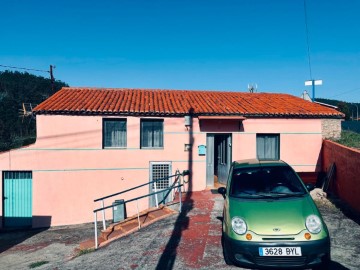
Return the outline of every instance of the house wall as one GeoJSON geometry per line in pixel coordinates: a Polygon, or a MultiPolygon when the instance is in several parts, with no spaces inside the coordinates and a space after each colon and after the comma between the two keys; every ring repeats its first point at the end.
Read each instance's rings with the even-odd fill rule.
{"type": "Polygon", "coordinates": [[[322,150],[323,158],[323,170],[327,172],[333,162],[336,166],[336,172],[335,181],[329,185],[332,191],[355,210],[360,214],[360,176],[360,151],[339,144],[328,140],[324,140],[323,145],[323,152],[322,150]]]}
{"type": "MultiPolygon", "coordinates": [[[[322,141],[322,130],[321,119],[245,119],[240,126],[238,121],[205,121],[200,123],[196,117],[192,120],[193,129],[185,128],[184,118],[164,118],[164,149],[140,149],[140,117],[127,117],[127,149],[102,149],[102,116],[75,116],[37,115],[37,142],[30,146],[0,154],[0,171],[28,170],[33,172],[33,227],[45,226],[44,219],[51,218],[51,226],[89,222],[93,221],[93,210],[100,207],[99,203],[95,204],[93,200],[149,181],[149,161],[171,161],[173,174],[177,168],[181,171],[191,169],[191,185],[185,189],[200,190],[206,189],[206,157],[197,154],[198,145],[206,145],[206,133],[232,133],[232,160],[256,157],[256,133],[280,133],[280,158],[290,164],[297,172],[312,172],[320,170],[320,153],[322,141]],[[192,142],[192,151],[184,151],[184,145],[192,142]]],[[[129,199],[134,194],[128,194],[106,200],[104,205],[109,205],[116,199],[129,199]]],[[[136,204],[132,203],[127,206],[127,215],[136,213],[136,204]]],[[[140,210],[147,208],[149,199],[139,201],[140,210]]],[[[138,191],[137,195],[145,195],[149,189],[145,187],[138,191]]],[[[111,209],[105,213],[108,219],[112,218],[111,209]]]]}
{"type": "Polygon", "coordinates": [[[236,132],[233,136],[233,160],[248,158],[256,158],[256,133],[275,133],[280,134],[280,159],[288,163],[298,172],[311,172],[320,171],[320,152],[322,143],[321,126],[321,120],[317,119],[246,119],[243,124],[243,132],[236,132]]]}

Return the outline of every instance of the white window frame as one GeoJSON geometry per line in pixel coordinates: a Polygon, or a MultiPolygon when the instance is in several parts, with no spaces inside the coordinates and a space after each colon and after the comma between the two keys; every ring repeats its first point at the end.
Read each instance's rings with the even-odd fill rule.
{"type": "MultiPolygon", "coordinates": [[[[127,119],[125,118],[104,118],[103,121],[103,127],[102,131],[103,141],[103,149],[123,149],[127,147],[127,119]],[[121,144],[119,142],[119,145],[107,145],[106,136],[107,136],[107,132],[106,123],[109,122],[121,122],[125,124],[125,130],[122,132],[125,132],[124,142],[121,144]]],[[[117,136],[115,133],[113,136],[117,136]]],[[[118,136],[122,136],[120,135],[118,133],[118,136]]]]}
{"type": "Polygon", "coordinates": [[[141,119],[140,122],[140,148],[143,149],[163,149],[164,147],[164,119],[141,119]],[[154,134],[154,129],[153,129],[151,134],[152,138],[150,139],[151,143],[151,145],[144,145],[144,136],[143,123],[146,123],[144,122],[150,123],[154,123],[154,122],[162,124],[161,129],[159,136],[161,136],[159,139],[159,146],[154,146],[155,142],[155,140],[154,136],[156,136],[156,134],[154,134]]]}
{"type": "Polygon", "coordinates": [[[256,134],[256,155],[259,160],[280,160],[280,134],[276,133],[258,133],[260,134],[256,134]],[[259,142],[260,138],[264,140],[264,145],[260,147],[259,142]],[[269,146],[275,149],[269,151],[269,148],[265,149],[268,146],[269,146]],[[275,145],[272,146],[268,144],[270,144],[270,143],[275,145]],[[266,153],[266,150],[267,150],[268,153],[266,153]],[[264,149],[259,149],[262,148],[264,149]]]}

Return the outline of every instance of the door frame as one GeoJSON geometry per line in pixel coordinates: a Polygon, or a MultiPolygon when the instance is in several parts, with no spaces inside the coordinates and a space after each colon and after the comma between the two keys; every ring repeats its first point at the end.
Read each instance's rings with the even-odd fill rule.
{"type": "Polygon", "coordinates": [[[216,151],[217,145],[215,145],[216,141],[216,137],[225,136],[227,136],[227,154],[226,156],[228,169],[227,171],[230,169],[232,161],[232,138],[233,134],[231,133],[206,133],[206,186],[209,187],[214,187],[215,166],[218,161],[218,157],[215,157],[215,153],[216,151]]]}
{"type": "MultiPolygon", "coordinates": [[[[33,175],[32,171],[2,171],[2,228],[10,228],[14,227],[19,228],[27,228],[32,227],[33,217],[33,175]],[[26,212],[25,213],[29,216],[23,216],[30,221],[26,222],[23,222],[27,224],[22,225],[20,221],[20,225],[8,225],[6,220],[12,218],[12,216],[7,215],[6,206],[5,200],[9,199],[13,200],[14,198],[19,199],[14,196],[25,196],[20,198],[22,200],[26,200],[25,203],[29,208],[27,209],[21,209],[22,213],[26,212]],[[21,190],[17,186],[22,193],[15,194],[16,189],[14,193],[15,195],[10,198],[6,198],[7,194],[6,181],[17,180],[22,179],[29,180],[29,183],[24,183],[30,187],[30,190],[21,190]],[[7,173],[26,173],[30,174],[30,177],[18,178],[11,177],[7,178],[5,177],[7,173]],[[25,193],[28,192],[28,194],[25,193]]],[[[19,207],[19,201],[15,200],[15,207],[19,207]]],[[[25,204],[21,200],[20,203],[25,204]]],[[[23,188],[23,186],[20,187],[23,188]]],[[[16,216],[13,217],[16,218],[16,216]]]]}

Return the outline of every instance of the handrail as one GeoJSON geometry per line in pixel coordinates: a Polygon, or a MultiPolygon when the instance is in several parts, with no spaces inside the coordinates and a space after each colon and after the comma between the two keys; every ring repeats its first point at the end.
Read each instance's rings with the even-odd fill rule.
{"type": "MultiPolygon", "coordinates": [[[[97,209],[94,210],[94,214],[95,240],[95,248],[96,250],[98,246],[97,227],[97,213],[98,211],[102,211],[109,208],[114,206],[123,204],[137,200],[136,201],[138,202],[139,199],[154,195],[164,191],[164,190],[168,190],[178,188],[179,194],[179,211],[181,212],[182,205],[181,194],[181,186],[183,186],[183,184],[179,184],[179,185],[167,188],[160,191],[155,192],[141,196],[116,204],[109,206],[104,207],[97,209]]],[[[138,226],[139,230],[141,228],[140,223],[138,204],[137,206],[138,226]]]]}
{"type": "MultiPolygon", "coordinates": [[[[109,195],[96,199],[93,201],[96,202],[105,199],[122,194],[127,192],[130,191],[134,190],[141,187],[154,183],[158,181],[165,180],[179,175],[179,174],[175,174],[167,177],[157,179],[150,182],[145,183],[129,189],[119,192],[109,195]]],[[[180,175],[183,175],[184,173],[184,172],[181,174],[180,175]]]]}
{"type": "MultiPolygon", "coordinates": [[[[184,176],[185,172],[184,170],[182,174],[178,174],[176,175],[179,176],[179,177],[177,177],[175,179],[173,183],[170,187],[171,188],[175,186],[175,184],[179,181],[180,175],[181,176],[184,176]]],[[[163,199],[158,203],[164,203],[169,194],[170,194],[171,190],[171,189],[163,189],[163,191],[165,190],[169,190],[164,197],[163,195],[163,199]]],[[[181,180],[180,183],[181,185],[181,180]]]]}
{"type": "Polygon", "coordinates": [[[104,207],[93,210],[94,213],[111,208],[115,206],[124,204],[140,199],[157,194],[161,193],[167,190],[171,190],[183,186],[183,184],[178,184],[180,185],[170,187],[165,189],[163,189],[159,191],[150,193],[145,195],[139,196],[135,198],[124,201],[118,203],[114,203],[111,205],[104,207]]]}
{"type": "MultiPolygon", "coordinates": [[[[162,180],[166,180],[180,175],[184,176],[189,174],[189,172],[188,170],[184,170],[183,173],[180,173],[178,169],[175,174],[165,177],[161,178],[142,184],[123,191],[119,192],[100,198],[94,200],[94,202],[101,201],[101,205],[103,209],[104,205],[104,199],[105,199],[131,191],[150,184],[155,183],[162,180]]],[[[105,216],[105,212],[103,210],[102,215],[103,228],[105,231],[106,227],[105,216]]],[[[156,195],[156,206],[158,206],[158,200],[156,195]]],[[[156,188],[156,184],[155,187],[155,192],[157,191],[156,188]]]]}
{"type": "Polygon", "coordinates": [[[183,177],[190,174],[190,170],[184,170],[181,174],[179,170],[176,170],[176,174],[154,180],[131,188],[126,190],[109,195],[99,198],[94,200],[94,202],[101,201],[102,207],[97,209],[93,210],[94,215],[95,237],[95,250],[98,246],[97,239],[97,212],[102,211],[102,215],[103,227],[104,231],[106,229],[105,214],[105,210],[111,208],[115,206],[120,205],[134,201],[137,201],[137,210],[138,214],[139,230],[140,228],[140,224],[138,204],[138,200],[149,196],[156,195],[156,206],[158,207],[159,203],[157,198],[157,194],[162,193],[168,191],[160,203],[164,203],[165,200],[169,195],[172,189],[178,189],[180,201],[179,206],[179,211],[181,212],[182,203],[181,200],[181,187],[185,185],[181,183],[180,175],[183,177]],[[156,190],[156,184],[155,187],[155,192],[140,196],[124,201],[107,206],[104,206],[104,199],[110,198],[119,195],[136,189],[141,187],[155,183],[162,180],[166,180],[173,177],[177,177],[170,187],[163,189],[159,191],[156,190]],[[176,186],[174,185],[180,180],[180,184],[176,186]]]}

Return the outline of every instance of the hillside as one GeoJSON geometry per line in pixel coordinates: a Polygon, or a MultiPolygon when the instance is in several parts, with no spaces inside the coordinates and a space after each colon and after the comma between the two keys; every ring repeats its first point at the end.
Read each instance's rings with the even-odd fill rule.
{"type": "Polygon", "coordinates": [[[320,98],[316,98],[314,99],[318,102],[325,103],[330,105],[337,106],[339,111],[343,112],[345,115],[346,116],[345,119],[346,120],[352,119],[352,117],[356,118],[357,110],[356,106],[358,106],[360,109],[360,103],[352,103],[336,100],[320,98]]]}
{"type": "MultiPolygon", "coordinates": [[[[27,73],[4,71],[0,73],[0,151],[6,150],[23,146],[34,142],[36,137],[35,119],[31,116],[27,117],[21,117],[21,111],[23,107],[23,102],[29,108],[35,106],[53,94],[50,79],[41,76],[37,76],[27,73]]],[[[60,81],[54,81],[54,93],[68,84],[60,81]]]]}
{"type": "Polygon", "coordinates": [[[341,134],[341,138],[337,140],[333,140],[336,142],[343,145],[360,150],[360,134],[352,131],[343,130],[341,134]]]}

